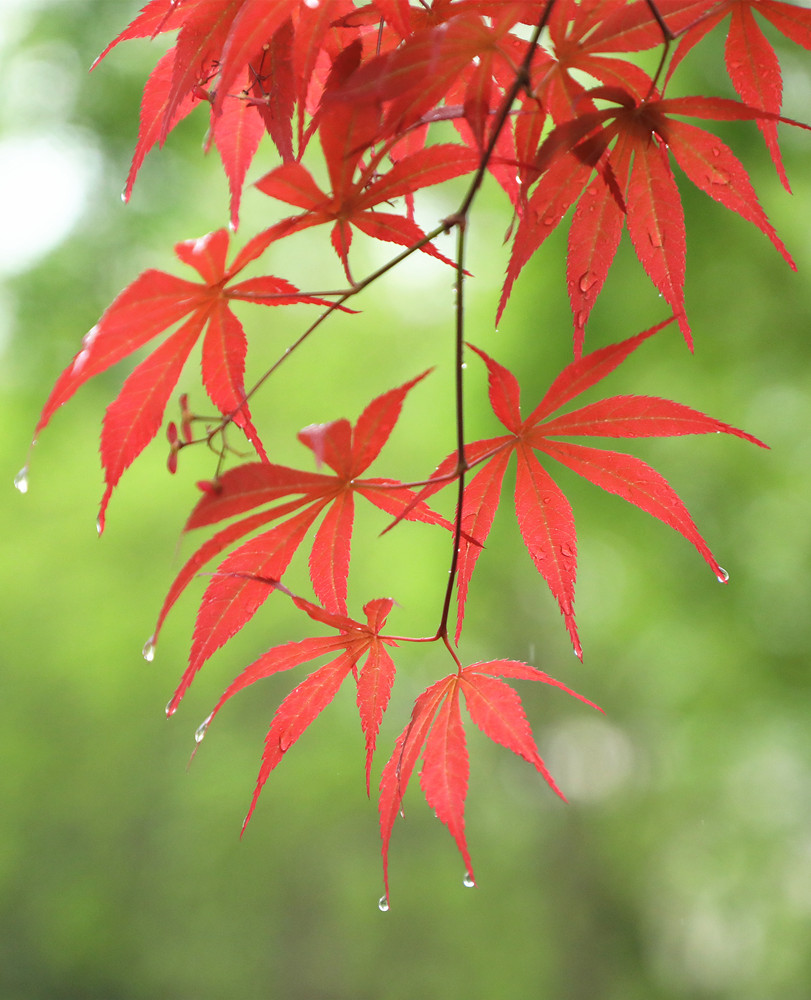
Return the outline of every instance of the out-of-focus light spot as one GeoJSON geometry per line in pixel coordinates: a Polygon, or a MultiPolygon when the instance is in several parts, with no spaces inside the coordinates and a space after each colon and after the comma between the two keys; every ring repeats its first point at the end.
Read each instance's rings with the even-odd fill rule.
{"type": "Polygon", "coordinates": [[[0,276],[22,273],[63,241],[83,212],[87,198],[99,173],[100,158],[91,138],[76,129],[55,134],[34,133],[13,135],[0,141],[0,216],[3,220],[3,239],[0,243],[0,276]]]}
{"type": "Polygon", "coordinates": [[[632,777],[642,780],[638,760],[630,740],[622,730],[602,719],[571,719],[557,726],[544,741],[544,753],[545,761],[560,788],[569,801],[592,802],[606,799],[628,784],[632,777]]]}

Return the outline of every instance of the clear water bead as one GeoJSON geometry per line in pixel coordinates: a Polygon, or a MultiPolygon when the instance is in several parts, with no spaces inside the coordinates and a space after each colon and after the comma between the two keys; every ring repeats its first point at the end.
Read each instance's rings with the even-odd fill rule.
{"type": "Polygon", "coordinates": [[[14,476],[14,487],[22,494],[27,494],[29,486],[28,473],[28,466],[26,465],[14,476]]]}
{"type": "Polygon", "coordinates": [[[388,899],[386,895],[381,896],[378,902],[378,907],[381,912],[387,912],[389,909],[389,904],[388,899]]]}
{"type": "Polygon", "coordinates": [[[213,716],[212,712],[197,728],[194,735],[195,743],[200,744],[205,736],[209,725],[213,716]]]}
{"type": "Polygon", "coordinates": [[[155,637],[153,633],[145,643],[142,649],[142,656],[147,662],[151,662],[154,660],[155,652],[155,637]]]}
{"type": "Polygon", "coordinates": [[[724,568],[719,566],[719,571],[717,575],[718,582],[725,584],[729,582],[729,574],[724,568]]]}
{"type": "Polygon", "coordinates": [[[476,883],[473,875],[469,872],[465,872],[463,880],[463,885],[468,888],[475,887],[476,883]]]}

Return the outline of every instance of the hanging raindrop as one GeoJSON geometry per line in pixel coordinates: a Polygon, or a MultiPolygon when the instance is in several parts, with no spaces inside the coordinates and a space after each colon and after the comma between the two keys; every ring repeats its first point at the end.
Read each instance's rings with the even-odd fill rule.
{"type": "Polygon", "coordinates": [[[720,583],[725,584],[729,582],[729,574],[724,568],[719,566],[718,569],[717,578],[720,583]]]}
{"type": "Polygon", "coordinates": [[[28,473],[28,465],[26,465],[14,476],[14,487],[22,494],[27,494],[29,486],[28,473]]]}
{"type": "Polygon", "coordinates": [[[208,727],[213,717],[213,712],[197,727],[194,736],[195,743],[200,744],[205,736],[208,727]]]}
{"type": "Polygon", "coordinates": [[[151,662],[154,660],[156,643],[155,642],[155,636],[153,633],[145,643],[142,649],[142,656],[147,662],[151,662]]]}
{"type": "Polygon", "coordinates": [[[389,909],[389,904],[387,896],[383,894],[380,898],[378,902],[378,907],[381,912],[387,912],[389,909]]]}
{"type": "Polygon", "coordinates": [[[476,883],[472,873],[466,871],[463,880],[463,885],[468,888],[475,887],[476,883]]]}

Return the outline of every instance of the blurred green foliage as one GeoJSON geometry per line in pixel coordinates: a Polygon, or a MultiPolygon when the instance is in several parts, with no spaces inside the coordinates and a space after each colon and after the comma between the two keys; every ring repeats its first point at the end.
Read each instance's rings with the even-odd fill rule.
{"type": "MultiPolygon", "coordinates": [[[[500,656],[530,660],[604,706],[605,718],[553,691],[522,690],[540,748],[571,803],[557,801],[529,766],[472,732],[468,832],[480,888],[466,891],[453,843],[413,788],[392,843],[392,911],[381,915],[376,807],[364,797],[362,737],[347,689],[269,782],[245,839],[238,840],[269,716],[292,682],[281,677],[233,700],[186,772],[194,730],[233,675],[263,649],[301,634],[287,604],[277,599],[203,671],[171,724],[162,709],[182,670],[201,582],[170,618],[153,664],[139,657],[163,594],[190,543],[175,544],[207,459],[183,453],[176,478],[165,475],[165,446],[157,442],[126,477],[114,498],[102,543],[93,526],[102,484],[94,445],[103,410],[123,377],[118,369],[87,387],[58,415],[36,449],[26,498],[10,488],[47,390],[103,307],[146,265],[173,269],[170,245],[224,224],[228,197],[217,161],[199,156],[204,119],[196,112],[147,163],[128,207],[118,201],[134,142],[140,88],[157,55],[148,43],[124,45],[88,78],[84,68],[135,11],[136,4],[65,1],[12,7],[2,32],[8,91],[0,115],[3,136],[43,137],[68,128],[97,166],[92,190],[68,239],[1,288],[7,326],[1,382],[10,426],[2,437],[3,724],[0,728],[0,996],[5,1000],[269,997],[291,1000],[383,1000],[544,997],[554,1000],[807,999],[811,978],[811,695],[808,672],[811,378],[811,177],[807,134],[782,132],[794,198],[781,191],[755,128],[730,125],[726,136],[749,166],[766,209],[800,266],[792,275],[762,235],[697,192],[685,191],[688,232],[688,304],[698,347],[691,357],[673,331],[648,344],[611,378],[611,390],[671,396],[755,433],[772,445],[769,454],[722,438],[640,442],[635,450],[671,479],[732,579],[722,588],[682,538],[584,483],[566,479],[580,530],[579,619],[587,657],[577,665],[553,603],[523,550],[506,497],[472,589],[463,654],[469,661],[500,656]]],[[[451,278],[438,264],[418,260],[366,296],[362,318],[340,318],[300,353],[254,408],[258,425],[279,427],[278,461],[301,460],[294,432],[307,423],[356,415],[372,396],[436,363],[440,369],[412,395],[384,460],[387,470],[417,476],[450,450],[451,278]]],[[[519,373],[528,403],[570,357],[561,233],[527,269],[498,335],[491,320],[504,264],[504,201],[492,191],[474,217],[469,337],[519,373]]],[[[447,554],[428,528],[408,526],[376,543],[372,517],[359,575],[350,582],[356,602],[389,593],[401,602],[397,629],[427,629],[435,619],[447,554]]],[[[591,324],[589,347],[620,339],[661,318],[661,305],[625,244],[591,324]]],[[[404,650],[377,768],[421,689],[449,668],[438,650],[404,650]]],[[[250,317],[254,339],[249,360],[257,374],[296,336],[303,313],[250,317]]],[[[681,89],[728,94],[718,40],[709,40],[686,65],[681,89]]],[[[807,118],[809,83],[807,55],[786,52],[786,114],[807,118]]],[[[311,284],[315,243],[302,238],[277,264],[279,274],[311,284]]],[[[469,370],[472,432],[490,433],[484,374],[473,360],[469,370]]],[[[269,222],[267,200],[248,191],[243,216],[249,233],[269,222]]],[[[324,288],[338,272],[325,260],[324,288]]],[[[267,149],[252,176],[273,162],[267,149]]]]}

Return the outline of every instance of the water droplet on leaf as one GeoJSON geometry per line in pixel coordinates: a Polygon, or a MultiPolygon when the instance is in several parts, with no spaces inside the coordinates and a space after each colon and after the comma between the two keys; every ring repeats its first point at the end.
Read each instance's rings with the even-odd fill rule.
{"type": "Polygon", "coordinates": [[[585,294],[588,293],[591,288],[595,283],[597,279],[593,271],[585,271],[580,277],[578,283],[581,292],[585,294]]]}
{"type": "Polygon", "coordinates": [[[662,234],[657,231],[649,231],[648,235],[651,245],[656,248],[661,248],[663,244],[662,234]]]}
{"type": "Polygon", "coordinates": [[[724,568],[719,566],[719,571],[717,575],[718,582],[725,584],[729,582],[729,574],[724,568]]]}
{"type": "Polygon", "coordinates": [[[387,912],[389,909],[389,903],[386,895],[381,896],[378,902],[378,907],[381,912],[387,912]]]}
{"type": "Polygon", "coordinates": [[[96,530],[99,537],[103,534],[103,523],[100,515],[96,520],[96,530]]]}
{"type": "Polygon", "coordinates": [[[175,699],[171,699],[167,704],[165,708],[165,714],[168,718],[172,717],[175,713],[176,707],[173,703],[175,699]]]}
{"type": "Polygon", "coordinates": [[[195,743],[200,744],[205,736],[208,727],[214,714],[212,712],[197,728],[194,735],[195,743]]]}
{"type": "Polygon", "coordinates": [[[22,494],[27,494],[29,486],[28,475],[28,467],[26,464],[16,475],[14,478],[14,487],[22,494]]]}
{"type": "Polygon", "coordinates": [[[147,662],[151,662],[154,660],[155,652],[155,636],[153,633],[145,643],[142,649],[142,656],[147,662]]]}
{"type": "Polygon", "coordinates": [[[472,873],[466,871],[463,880],[463,885],[468,888],[475,887],[476,883],[472,873]]]}

